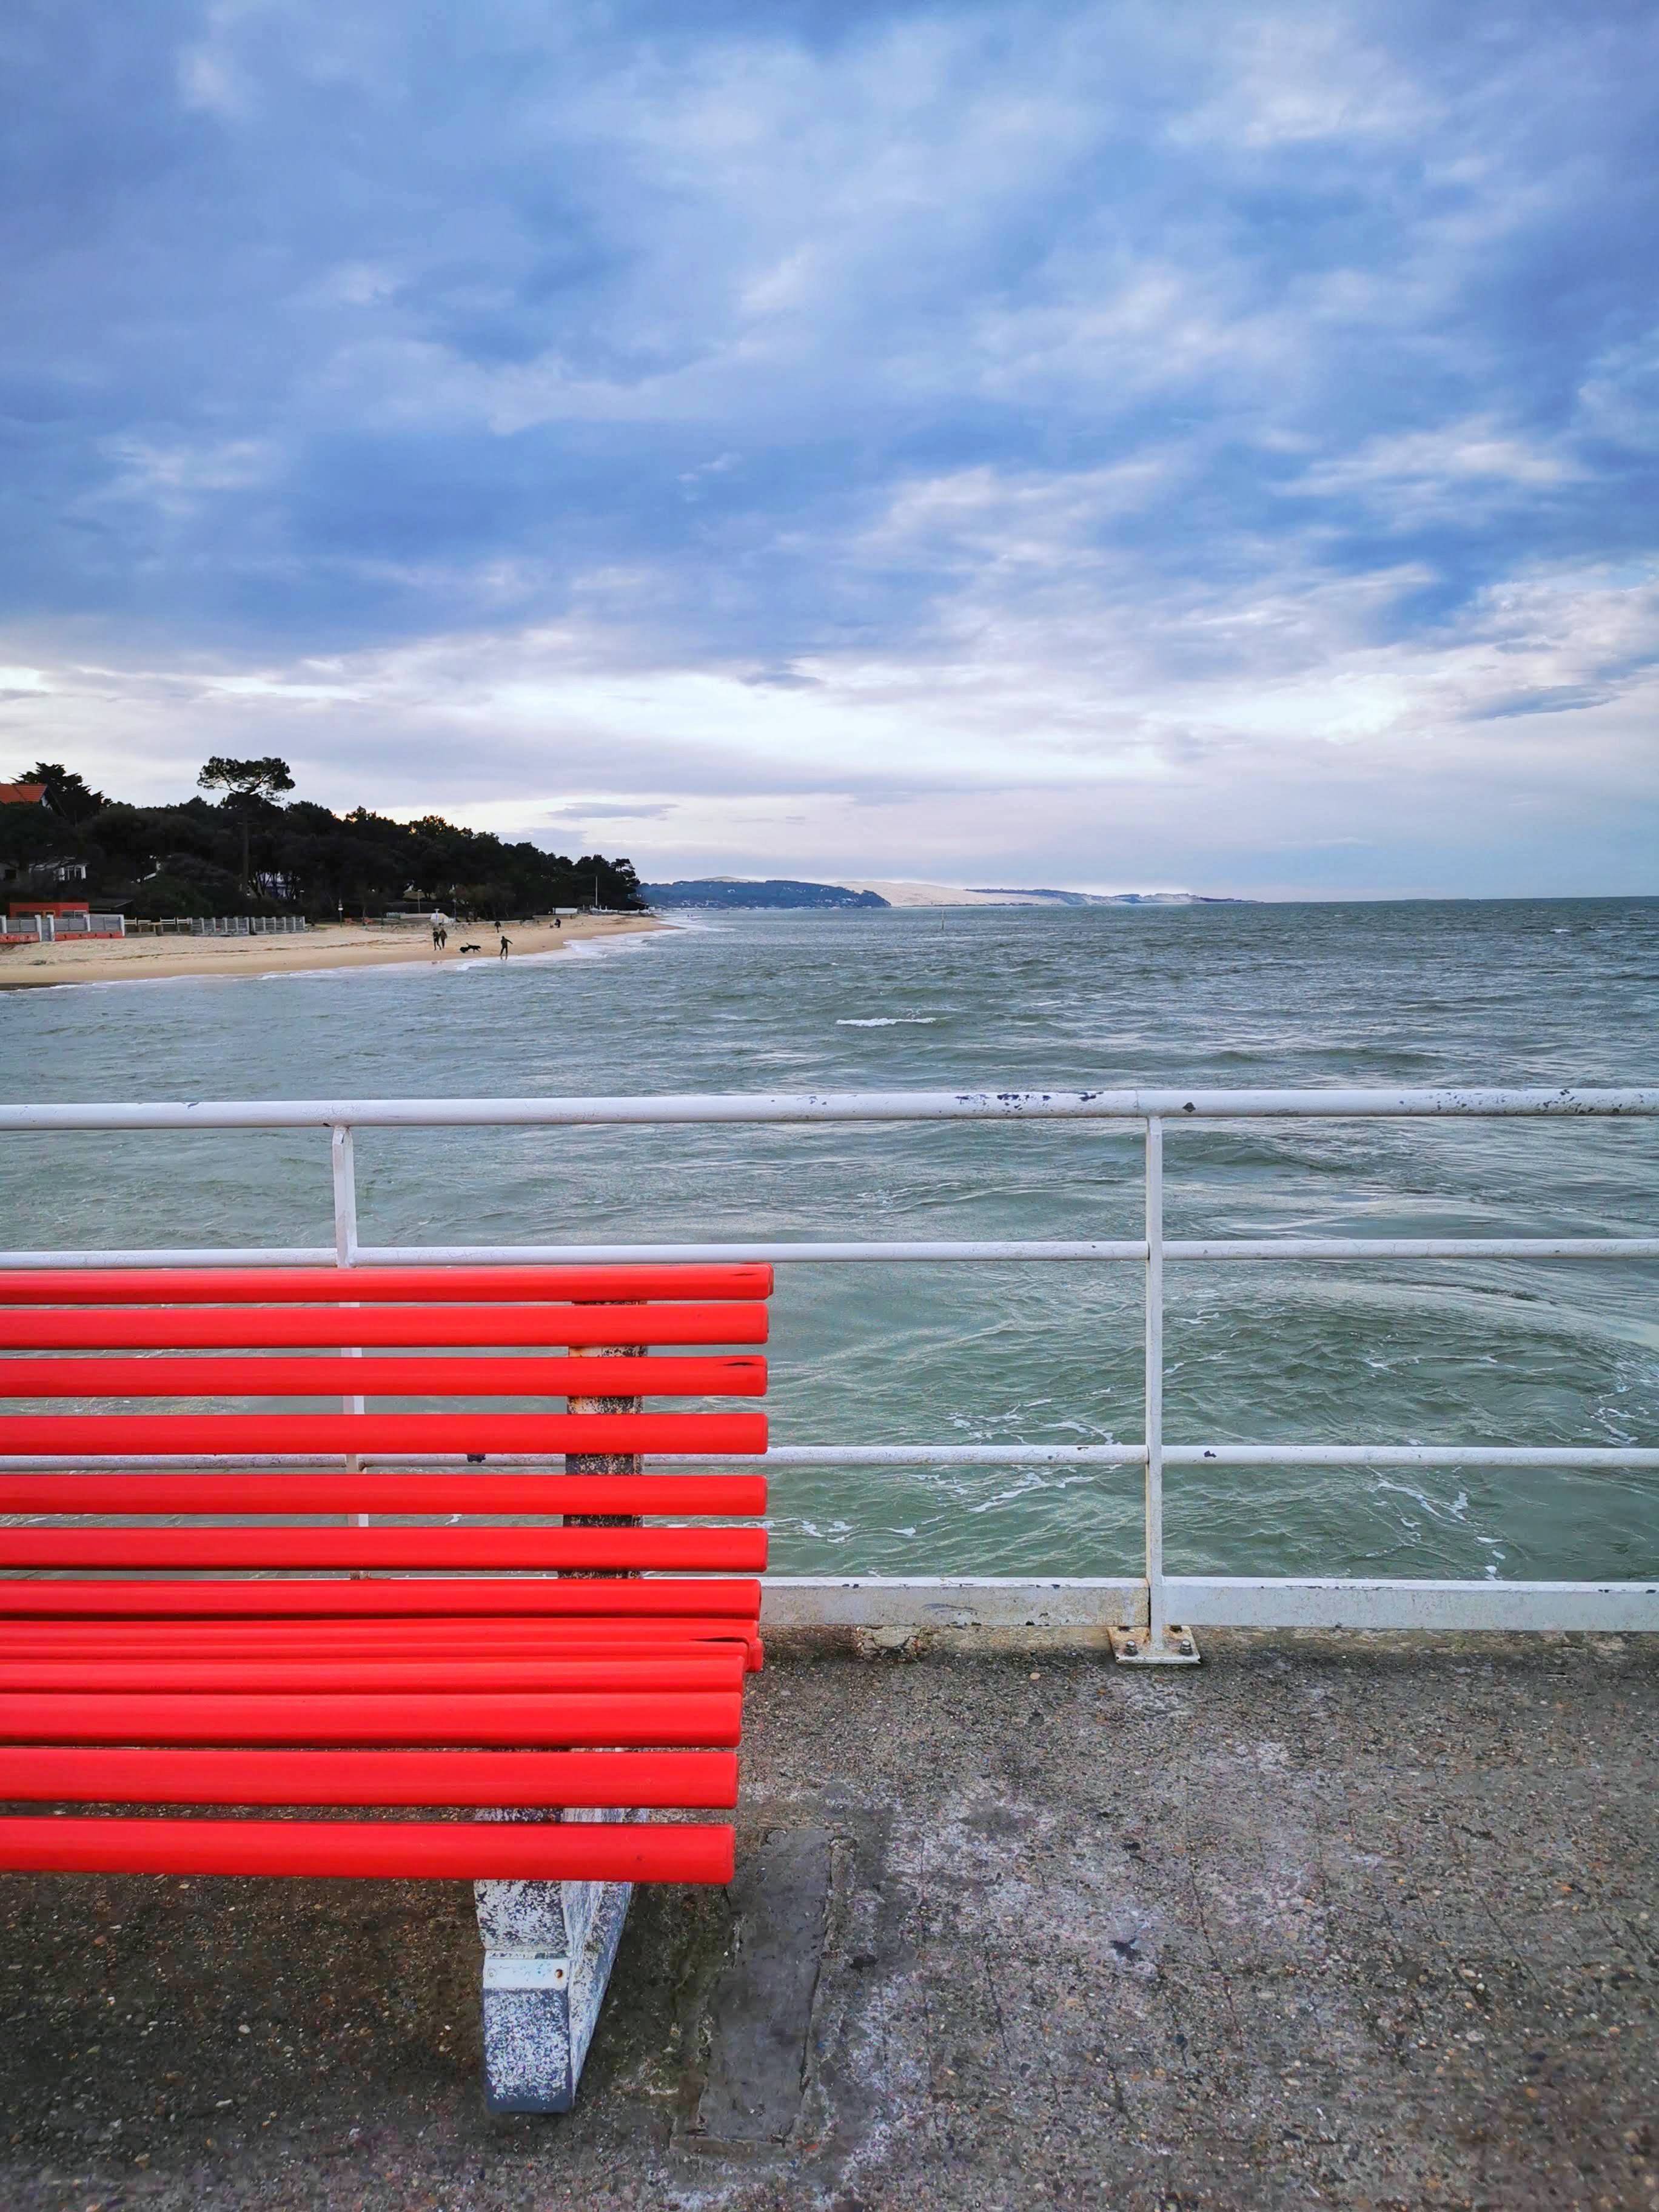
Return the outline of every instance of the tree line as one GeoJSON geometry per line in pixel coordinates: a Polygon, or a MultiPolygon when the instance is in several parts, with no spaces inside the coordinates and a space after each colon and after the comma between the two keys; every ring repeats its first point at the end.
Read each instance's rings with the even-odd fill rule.
{"type": "Polygon", "coordinates": [[[455,825],[435,815],[404,824],[360,806],[343,816],[309,801],[284,799],[295,785],[288,763],[275,757],[243,761],[214,756],[197,779],[204,795],[172,806],[138,806],[106,795],[61,763],[38,763],[15,781],[46,788],[44,803],[0,805],[0,862],[9,895],[75,896],[137,919],[297,913],[314,921],[375,913],[409,901],[439,905],[461,920],[502,920],[573,905],[635,911],[645,905],[631,862],[593,854],[573,858],[455,825]],[[61,880],[65,863],[84,865],[85,878],[61,880]]]}

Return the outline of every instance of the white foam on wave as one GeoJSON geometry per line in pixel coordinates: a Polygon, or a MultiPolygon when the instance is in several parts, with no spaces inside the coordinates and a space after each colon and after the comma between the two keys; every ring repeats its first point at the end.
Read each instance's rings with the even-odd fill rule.
{"type": "Polygon", "coordinates": [[[835,1025],[866,1028],[904,1025],[928,1025],[936,1023],[940,1018],[910,1016],[906,1017],[861,1018],[838,1018],[835,1025]]]}
{"type": "Polygon", "coordinates": [[[595,939],[574,939],[534,952],[512,952],[504,961],[495,950],[448,963],[446,972],[502,971],[526,967],[566,964],[596,959],[604,960],[641,951],[653,941],[651,935],[641,933],[595,939]]]}
{"type": "MultiPolygon", "coordinates": [[[[564,948],[563,956],[584,959],[605,959],[643,951],[653,943],[653,936],[644,932],[598,939],[574,940],[564,948]]],[[[556,948],[550,954],[526,956],[534,958],[562,957],[556,948]]]]}

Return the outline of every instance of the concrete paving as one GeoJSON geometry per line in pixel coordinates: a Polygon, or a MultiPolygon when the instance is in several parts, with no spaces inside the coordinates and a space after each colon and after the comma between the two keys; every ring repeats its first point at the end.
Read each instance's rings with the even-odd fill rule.
{"type": "Polygon", "coordinates": [[[637,1898],[576,2113],[565,2119],[489,2118],[478,2084],[477,1950],[470,1893],[460,1886],[6,1877],[0,2201],[9,2210],[281,2207],[300,2212],[534,2212],[571,2206],[708,2208],[708,2212],[1114,2206],[1133,2212],[1332,2206],[1354,2212],[1659,2206],[1659,1878],[1655,1875],[1659,1650],[1638,1639],[1212,1635],[1197,1672],[1135,1673],[1090,1653],[897,1657],[776,1654],[752,1689],[739,1881],[731,1893],[657,1889],[637,1898]]]}

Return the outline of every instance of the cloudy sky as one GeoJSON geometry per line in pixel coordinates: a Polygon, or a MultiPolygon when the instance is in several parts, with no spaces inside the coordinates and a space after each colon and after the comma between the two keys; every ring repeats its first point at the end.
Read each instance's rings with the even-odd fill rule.
{"type": "Polygon", "coordinates": [[[10,0],[3,15],[0,773],[46,754],[131,798],[184,797],[205,753],[284,754],[306,798],[423,813],[634,854],[647,877],[714,871],[1297,894],[1659,891],[1659,10],[1638,0],[1092,4],[842,0],[10,0]]]}

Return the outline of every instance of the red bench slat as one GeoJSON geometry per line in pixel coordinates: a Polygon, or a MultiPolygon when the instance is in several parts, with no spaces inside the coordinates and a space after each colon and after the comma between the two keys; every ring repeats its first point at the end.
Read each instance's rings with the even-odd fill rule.
{"type": "Polygon", "coordinates": [[[767,1418],[760,1413],[601,1415],[466,1413],[431,1414],[15,1415],[0,1418],[0,1455],[166,1454],[172,1452],[387,1454],[441,1451],[636,1454],[656,1452],[746,1455],[767,1449],[767,1418]]]}
{"type": "Polygon", "coordinates": [[[409,1266],[335,1267],[72,1268],[0,1272],[0,1303],[21,1305],[112,1304],[167,1305],[197,1303],[418,1302],[441,1298],[481,1300],[675,1301],[765,1299],[773,1289],[773,1269],[764,1263],[732,1262],[714,1264],[409,1266]]]}
{"type": "Polygon", "coordinates": [[[0,1579],[0,1618],[79,1617],[137,1619],[142,1618],[426,1619],[433,1614],[479,1617],[534,1613],[542,1618],[714,1616],[750,1625],[758,1618],[761,1587],[754,1579],[592,1581],[506,1577],[487,1581],[435,1575],[420,1579],[398,1575],[372,1579],[196,1581],[47,1581],[0,1579]]]}
{"type": "Polygon", "coordinates": [[[83,1398],[338,1396],[344,1395],[380,1397],[561,1397],[595,1395],[595,1382],[627,1381],[627,1396],[759,1396],[766,1394],[766,1363],[749,1354],[713,1358],[645,1358],[630,1360],[620,1371],[589,1358],[463,1358],[410,1354],[398,1358],[291,1358],[256,1356],[237,1359],[0,1358],[0,1398],[83,1398]]]}
{"type": "Polygon", "coordinates": [[[16,1817],[0,1820],[0,1866],[22,1871],[159,1872],[194,1875],[329,1875],[396,1878],[730,1881],[733,1869],[733,1832],[730,1827],[670,1824],[293,1821],[16,1817]]]}
{"type": "Polygon", "coordinates": [[[167,1653],[24,1657],[0,1655],[0,1692],[90,1690],[346,1694],[383,1692],[518,1690],[549,1692],[684,1692],[739,1687],[745,1669],[741,1652],[672,1650],[646,1657],[636,1653],[514,1655],[501,1657],[452,1654],[332,1656],[319,1660],[285,1656],[176,1656],[167,1653]]]}
{"type": "Polygon", "coordinates": [[[238,1566],[264,1568],[494,1569],[761,1571],[766,1562],[766,1532],[753,1528],[688,1528],[472,1527],[404,1528],[383,1524],[368,1528],[0,1528],[0,1567],[197,1570],[238,1566]]]}
{"type": "Polygon", "coordinates": [[[106,1350],[352,1346],[395,1347],[541,1346],[580,1347],[766,1343],[769,1316],[763,1304],[702,1304],[636,1306],[479,1305],[182,1308],[24,1312],[0,1306],[0,1350],[106,1350]]]}
{"type": "Polygon", "coordinates": [[[582,1752],[324,1751],[0,1746],[0,1802],[151,1802],[159,1804],[409,1805],[676,1808],[725,1808],[737,1802],[738,1768],[735,1753],[713,1751],[582,1752]]]}
{"type": "Polygon", "coordinates": [[[586,1618],[517,1620],[483,1617],[471,1620],[63,1620],[0,1621],[0,1656],[78,1656],[90,1652],[185,1655],[222,1652],[231,1655],[280,1654],[293,1656],[458,1653],[494,1654],[695,1648],[712,1641],[738,1650],[753,1637],[752,1624],[717,1619],[678,1620],[641,1617],[617,1621],[586,1618]]]}
{"type": "Polygon", "coordinates": [[[297,1697],[255,1693],[80,1692],[0,1692],[0,1740],[143,1743],[426,1744],[546,1747],[735,1747],[740,1739],[741,1691],[670,1693],[507,1692],[496,1694],[382,1692],[297,1697]]]}
{"type": "Polygon", "coordinates": [[[763,1476],[652,1475],[581,1476],[521,1473],[490,1474],[469,1468],[445,1474],[311,1473],[232,1470],[174,1474],[147,1471],[15,1475],[0,1471],[0,1514],[609,1514],[756,1516],[765,1511],[767,1485],[763,1476]]]}
{"type": "Polygon", "coordinates": [[[337,1662],[379,1656],[428,1660],[445,1655],[496,1659],[650,1655],[669,1651],[738,1653],[749,1671],[758,1671],[763,1656],[761,1640],[752,1624],[716,1620],[678,1622],[638,1617],[618,1622],[585,1619],[519,1622],[501,1620],[341,1622],[331,1631],[327,1624],[305,1621],[204,1622],[191,1620],[90,1623],[45,1620],[0,1623],[0,1657],[86,1659],[89,1655],[142,1658],[218,1656],[228,1661],[275,1657],[337,1662]]]}

